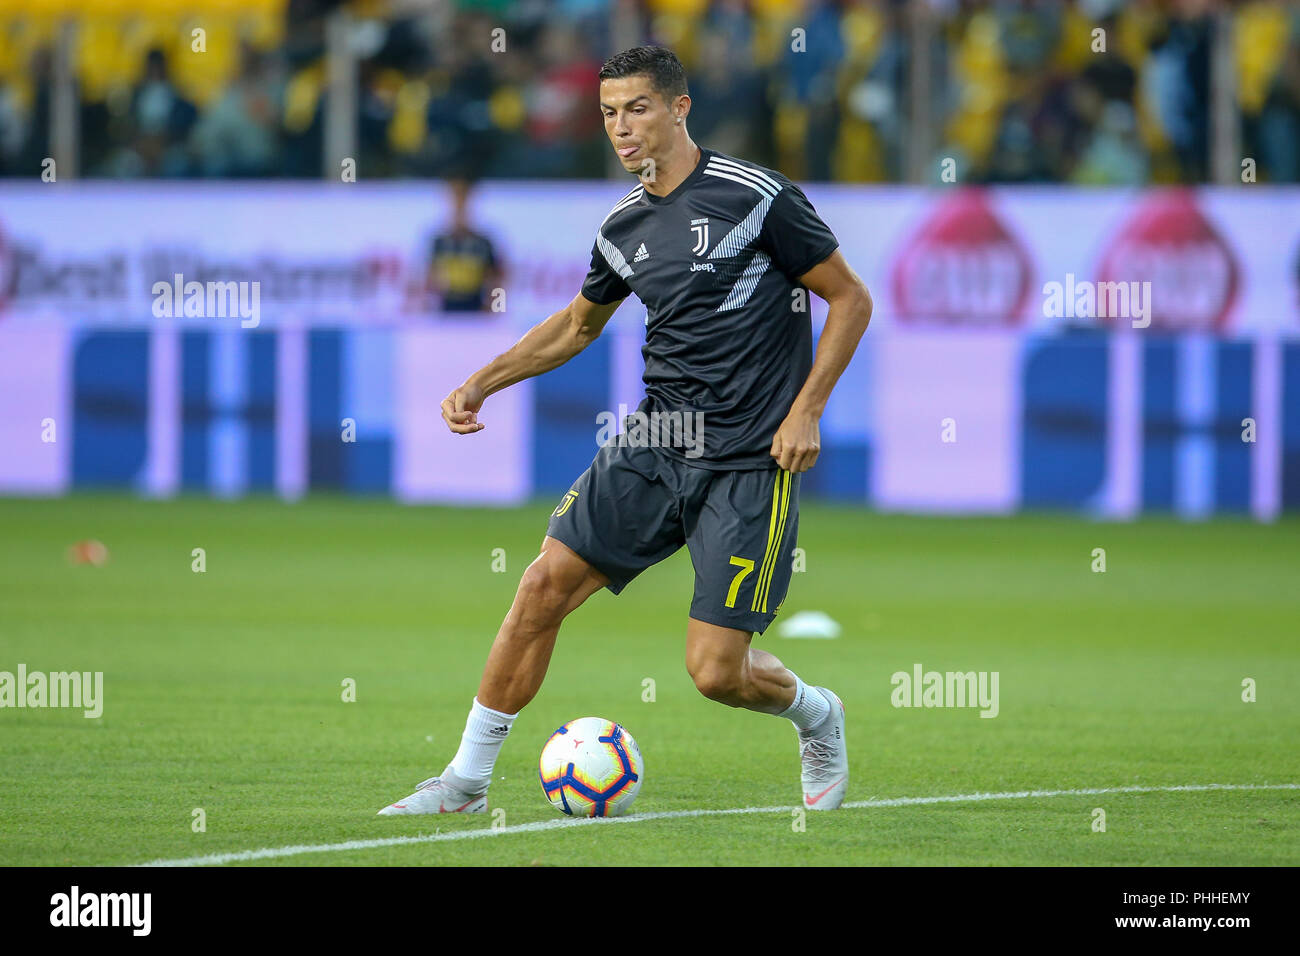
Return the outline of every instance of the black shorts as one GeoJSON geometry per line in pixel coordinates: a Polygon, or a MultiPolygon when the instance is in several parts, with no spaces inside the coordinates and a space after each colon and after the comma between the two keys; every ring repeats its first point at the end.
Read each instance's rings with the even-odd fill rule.
{"type": "Polygon", "coordinates": [[[779,469],[722,471],[693,466],[652,446],[603,445],[591,465],[564,496],[550,518],[547,531],[610,579],[609,589],[618,595],[636,575],[687,545],[695,571],[695,588],[689,616],[716,625],[761,633],[770,625],[785,597],[790,583],[798,526],[799,475],[779,469]]]}

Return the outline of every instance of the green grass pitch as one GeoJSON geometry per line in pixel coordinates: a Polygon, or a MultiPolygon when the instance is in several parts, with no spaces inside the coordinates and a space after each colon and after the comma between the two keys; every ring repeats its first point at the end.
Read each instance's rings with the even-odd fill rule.
{"type": "MultiPolygon", "coordinates": [[[[1300,863],[1300,789],[1126,792],[848,808],[795,819],[800,795],[795,731],[788,721],[715,704],[697,694],[682,663],[692,570],[685,550],[642,575],[620,598],[600,592],[564,624],[543,690],[521,716],[503,750],[489,800],[505,828],[474,838],[441,838],[493,828],[493,816],[375,817],[454,754],[487,651],[524,568],[536,553],[552,501],[512,510],[413,507],[366,499],[148,501],[95,495],[38,501],[0,500],[0,670],[104,672],[104,716],[59,709],[0,709],[0,864],[128,864],[290,846],[363,845],[248,861],[275,865],[828,864],[1246,865],[1300,863]],[[564,821],[542,797],[535,762],[548,733],[564,721],[589,714],[620,720],[639,741],[648,769],[631,821],[512,830],[522,824],[564,821]],[[111,550],[105,567],[68,565],[66,546],[93,537],[111,550]],[[660,812],[776,807],[765,812],[655,817],[660,812]],[[440,838],[368,847],[365,841],[428,835],[440,838]],[[192,549],[205,548],[206,572],[191,571],[192,549]],[[356,702],[343,702],[344,679],[355,680],[356,702]],[[655,701],[642,701],[645,678],[655,680],[655,701]],[[1106,832],[1094,832],[1095,808],[1105,810],[1106,832]],[[207,830],[193,832],[195,809],[202,808],[207,830]],[[491,569],[499,547],[507,571],[491,569]]],[[[1300,521],[1258,526],[1245,521],[1096,523],[1054,514],[988,519],[879,516],[858,509],[804,505],[800,527],[807,571],[796,574],[782,614],[822,609],[845,626],[839,640],[755,639],[808,681],[832,686],[846,702],[852,778],[847,801],[1042,790],[1300,783],[1300,521]],[[1000,712],[892,707],[890,675],[919,663],[928,671],[998,671],[1000,712]],[[1106,549],[1106,573],[1092,572],[1093,548],[1106,549]],[[1242,701],[1244,678],[1257,682],[1256,702],[1242,701]]]]}

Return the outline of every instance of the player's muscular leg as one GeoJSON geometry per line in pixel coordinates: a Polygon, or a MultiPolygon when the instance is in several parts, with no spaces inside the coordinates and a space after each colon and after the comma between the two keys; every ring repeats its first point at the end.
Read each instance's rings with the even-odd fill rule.
{"type": "Polygon", "coordinates": [[[773,654],[750,647],[752,632],[722,627],[692,618],[688,620],[686,663],[688,672],[703,695],[720,703],[770,714],[780,714],[793,704],[796,685],[795,677],[773,654]]]}
{"type": "Polygon", "coordinates": [[[559,627],[564,617],[607,583],[608,579],[564,544],[548,535],[543,542],[541,552],[524,572],[513,603],[491,648],[477,696],[483,706],[508,714],[517,713],[534,698],[545,677],[559,627]]]}

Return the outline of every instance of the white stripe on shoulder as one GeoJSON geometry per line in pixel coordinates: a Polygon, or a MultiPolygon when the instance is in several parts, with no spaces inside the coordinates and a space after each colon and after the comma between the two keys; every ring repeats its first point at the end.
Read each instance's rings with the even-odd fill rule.
{"type": "Polygon", "coordinates": [[[730,159],[714,155],[709,162],[715,163],[724,168],[730,168],[747,173],[760,179],[779,192],[782,186],[775,180],[760,169],[749,165],[740,163],[730,159]]]}
{"type": "Polygon", "coordinates": [[[760,194],[770,198],[775,197],[776,191],[741,174],[722,170],[711,165],[705,169],[704,174],[731,180],[748,186],[760,194]]]}
{"type": "Polygon", "coordinates": [[[635,273],[619,249],[602,234],[598,233],[596,242],[599,250],[612,270],[622,278],[627,279],[635,273]]]}
{"type": "Polygon", "coordinates": [[[640,199],[644,189],[643,185],[639,185],[616,204],[602,221],[602,226],[609,221],[610,218],[620,211],[634,204],[640,199]]]}

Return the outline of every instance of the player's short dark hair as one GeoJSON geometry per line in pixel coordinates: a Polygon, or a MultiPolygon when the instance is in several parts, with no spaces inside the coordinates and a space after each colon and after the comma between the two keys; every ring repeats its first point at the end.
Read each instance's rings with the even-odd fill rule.
{"type": "Polygon", "coordinates": [[[652,46],[642,46],[629,49],[608,59],[599,70],[598,78],[602,80],[644,75],[650,78],[652,87],[668,104],[677,97],[688,94],[687,82],[684,67],[675,54],[669,49],[652,46]]]}

